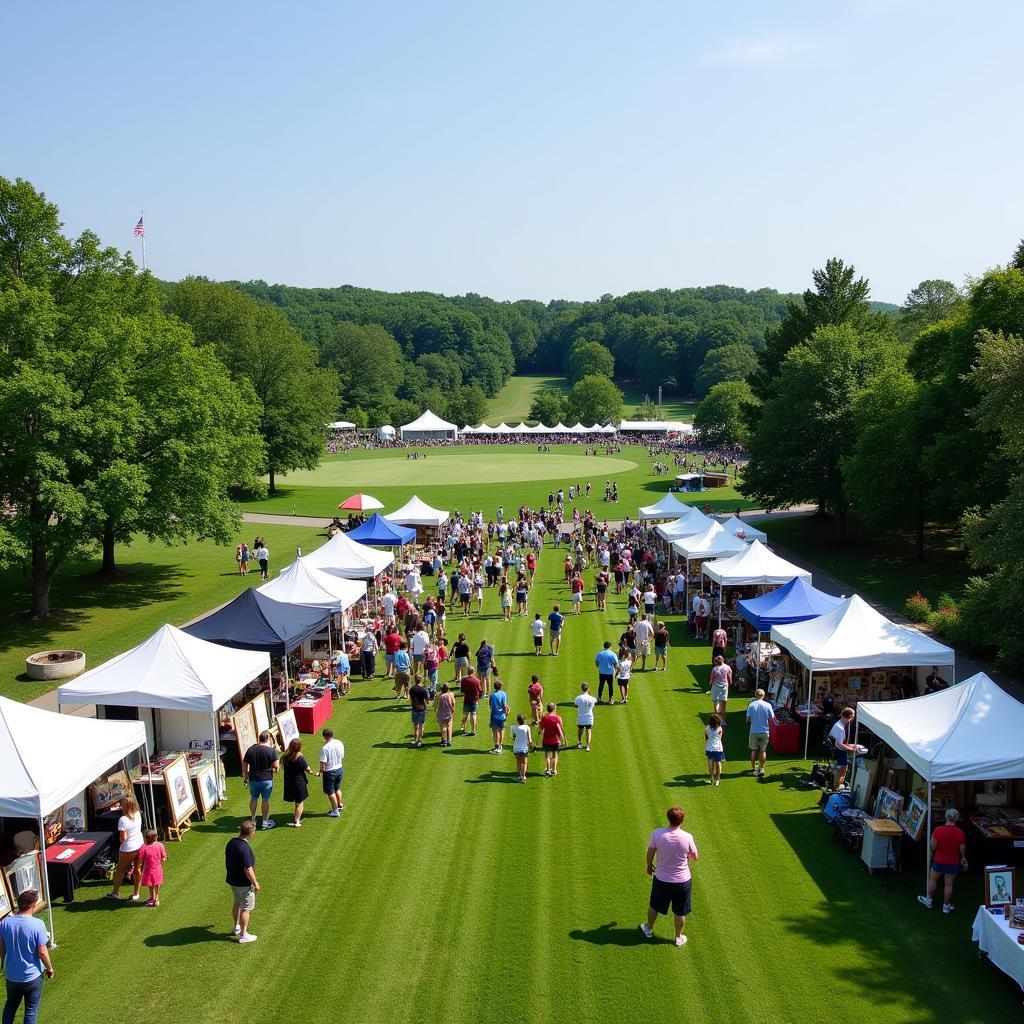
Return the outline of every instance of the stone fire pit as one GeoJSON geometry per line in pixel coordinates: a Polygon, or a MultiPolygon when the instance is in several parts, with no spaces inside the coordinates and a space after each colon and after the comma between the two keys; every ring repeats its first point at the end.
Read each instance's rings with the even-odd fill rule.
{"type": "Polygon", "coordinates": [[[26,658],[26,671],[30,678],[40,680],[64,679],[81,673],[85,668],[85,654],[77,650],[52,650],[33,654],[26,658]]]}

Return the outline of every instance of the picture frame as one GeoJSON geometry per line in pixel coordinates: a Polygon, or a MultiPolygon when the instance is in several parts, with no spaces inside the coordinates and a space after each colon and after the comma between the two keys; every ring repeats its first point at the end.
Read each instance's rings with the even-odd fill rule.
{"type": "Polygon", "coordinates": [[[991,865],[985,867],[985,887],[984,891],[986,907],[1003,907],[1014,904],[1015,890],[1015,868],[1007,865],[991,865]]]}
{"type": "Polygon", "coordinates": [[[246,751],[259,740],[255,724],[255,716],[251,704],[247,704],[231,717],[232,724],[238,744],[239,760],[243,759],[246,751]]]}
{"type": "Polygon", "coordinates": [[[4,873],[0,870],[0,920],[14,912],[14,902],[11,896],[4,873]]]}
{"type": "Polygon", "coordinates": [[[44,816],[44,846],[50,846],[59,839],[64,831],[64,827],[65,807],[62,805],[44,816]]]}
{"type": "Polygon", "coordinates": [[[918,841],[921,837],[927,815],[927,808],[923,800],[911,793],[909,803],[906,808],[906,812],[901,818],[900,823],[910,839],[918,841]]]}
{"type": "Polygon", "coordinates": [[[1008,917],[1008,928],[1016,930],[1024,930],[1024,906],[1015,905],[1011,906],[1007,905],[1008,917]]]}
{"type": "Polygon", "coordinates": [[[279,729],[283,749],[287,750],[288,745],[291,740],[301,738],[299,729],[295,718],[295,714],[292,709],[288,709],[279,713],[277,719],[277,725],[279,729]]]}
{"type": "Polygon", "coordinates": [[[38,903],[33,908],[33,913],[46,905],[45,892],[42,882],[42,855],[40,851],[35,850],[18,857],[3,869],[9,899],[13,910],[21,893],[33,888],[39,895],[38,903]]]}
{"type": "Polygon", "coordinates": [[[115,807],[126,797],[130,795],[134,796],[134,788],[127,772],[122,769],[118,769],[101,776],[88,788],[94,814],[115,807]]]}
{"type": "Polygon", "coordinates": [[[219,805],[221,799],[217,765],[212,763],[202,766],[197,773],[195,779],[199,807],[204,818],[207,818],[210,812],[219,805]]]}
{"type": "Polygon", "coordinates": [[[904,802],[903,796],[896,792],[885,787],[881,787],[877,796],[874,815],[875,819],[884,818],[899,822],[904,802]]]}
{"type": "Polygon", "coordinates": [[[180,754],[162,772],[166,791],[168,811],[171,820],[176,827],[191,817],[198,808],[189,775],[187,761],[184,754],[180,754]]]}
{"type": "Polygon", "coordinates": [[[87,794],[85,790],[67,801],[64,806],[64,834],[77,834],[87,830],[87,823],[86,802],[87,794]]]}
{"type": "Polygon", "coordinates": [[[257,736],[264,731],[271,731],[271,721],[267,705],[267,694],[261,691],[251,703],[253,710],[255,724],[257,736]]]}
{"type": "Polygon", "coordinates": [[[777,707],[784,708],[788,706],[792,692],[791,686],[787,681],[781,685],[778,696],[777,707]]]}

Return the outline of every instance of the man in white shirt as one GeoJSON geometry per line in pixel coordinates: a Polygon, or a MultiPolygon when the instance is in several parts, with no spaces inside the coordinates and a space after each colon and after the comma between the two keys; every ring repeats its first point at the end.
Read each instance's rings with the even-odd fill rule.
{"type": "Polygon", "coordinates": [[[634,632],[636,637],[637,649],[637,656],[641,659],[640,670],[645,670],[646,664],[646,657],[650,654],[651,648],[651,639],[654,631],[654,627],[646,616],[639,618],[634,627],[634,632]]]}
{"type": "Polygon", "coordinates": [[[389,590],[382,596],[381,603],[385,621],[385,627],[395,625],[395,610],[397,599],[393,591],[389,590]]]}
{"type": "Polygon", "coordinates": [[[577,749],[580,749],[585,737],[585,750],[590,751],[592,732],[594,721],[594,708],[597,702],[596,698],[589,692],[589,684],[585,682],[581,684],[581,692],[574,700],[577,710],[577,720],[578,736],[577,749]]]}
{"type": "Polygon", "coordinates": [[[829,732],[829,737],[835,749],[835,790],[845,790],[845,779],[848,771],[850,754],[859,752],[861,748],[849,741],[849,729],[853,722],[855,715],[855,710],[851,708],[845,708],[829,732]]]}
{"type": "Polygon", "coordinates": [[[333,729],[324,728],[322,734],[324,745],[320,753],[318,774],[323,778],[323,790],[330,803],[329,817],[337,818],[344,807],[342,796],[342,787],[344,748],[343,743],[334,737],[333,729]]]}
{"type": "Polygon", "coordinates": [[[429,635],[421,624],[419,628],[410,638],[410,649],[414,679],[418,683],[422,678],[424,670],[424,652],[430,640],[429,635]]]}
{"type": "Polygon", "coordinates": [[[534,653],[539,656],[542,652],[542,648],[545,629],[545,623],[541,618],[540,613],[536,613],[535,618],[531,624],[531,628],[534,640],[534,653]]]}
{"type": "Polygon", "coordinates": [[[419,600],[422,593],[422,583],[418,569],[413,568],[408,573],[406,579],[406,588],[414,605],[419,606],[419,600]]]}

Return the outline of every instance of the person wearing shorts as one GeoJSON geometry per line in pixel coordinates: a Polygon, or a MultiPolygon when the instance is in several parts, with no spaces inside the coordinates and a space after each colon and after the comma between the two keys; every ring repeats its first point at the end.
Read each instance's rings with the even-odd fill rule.
{"type": "Polygon", "coordinates": [[[637,621],[634,629],[637,645],[637,655],[641,660],[640,671],[646,671],[646,660],[651,652],[651,641],[655,629],[646,615],[637,621]]]}
{"type": "Polygon", "coordinates": [[[562,720],[556,713],[556,706],[554,702],[548,702],[546,707],[547,712],[540,720],[541,735],[546,767],[544,775],[550,777],[558,775],[558,756],[561,746],[566,744],[562,720]]]}
{"type": "Polygon", "coordinates": [[[422,745],[422,740],[427,714],[429,695],[427,688],[419,681],[415,681],[409,692],[413,733],[413,746],[419,749],[422,745]]]}
{"type": "Polygon", "coordinates": [[[255,824],[250,818],[241,823],[239,835],[228,841],[225,850],[226,882],[232,891],[234,932],[238,942],[244,944],[256,941],[257,936],[248,931],[250,916],[256,905],[256,896],[260,891],[260,885],[255,875],[256,858],[249,843],[255,830],[255,824]]]}
{"type": "Polygon", "coordinates": [[[335,818],[340,817],[340,811],[344,809],[342,790],[344,747],[342,742],[334,738],[333,729],[326,728],[321,731],[324,741],[319,760],[319,774],[322,778],[323,793],[328,797],[330,808],[327,816],[335,818]]]}
{"type": "Polygon", "coordinates": [[[551,656],[558,656],[560,647],[564,618],[560,612],[560,604],[554,604],[552,612],[548,615],[549,631],[549,648],[551,656]]]}
{"type": "Polygon", "coordinates": [[[458,638],[451,648],[451,653],[453,661],[454,673],[454,677],[456,681],[462,680],[463,676],[469,674],[469,660],[470,648],[464,633],[459,633],[458,638]]]}
{"type": "Polygon", "coordinates": [[[687,917],[691,911],[691,897],[692,881],[690,862],[699,858],[692,834],[681,829],[686,814],[681,807],[675,806],[667,810],[668,827],[656,829],[651,833],[647,850],[647,874],[653,877],[646,922],[640,925],[640,929],[646,938],[653,938],[653,927],[658,917],[672,911],[675,925],[675,946],[682,948],[688,940],[684,932],[687,917]]]}
{"type": "Polygon", "coordinates": [[[519,782],[525,783],[527,776],[528,755],[530,751],[534,749],[534,745],[530,728],[525,722],[525,716],[519,713],[516,720],[516,725],[512,727],[513,741],[513,751],[516,762],[519,782]]]}
{"type": "Polygon", "coordinates": [[[397,700],[408,696],[410,681],[411,658],[407,649],[408,645],[405,640],[400,640],[399,648],[393,657],[393,664],[395,669],[394,680],[394,693],[397,700]]]}
{"type": "Polygon", "coordinates": [[[950,913],[956,908],[952,902],[953,889],[956,876],[968,867],[966,852],[966,836],[956,823],[959,816],[955,809],[950,808],[945,811],[945,824],[933,830],[930,846],[932,858],[927,886],[927,895],[918,895],[917,900],[931,910],[935,892],[940,878],[944,879],[943,913],[950,913]]]}
{"type": "Polygon", "coordinates": [[[542,714],[543,687],[539,680],[538,676],[534,674],[528,687],[528,694],[533,726],[538,725],[542,714]]]}
{"type": "Polygon", "coordinates": [[[464,733],[468,721],[472,727],[469,735],[476,735],[478,712],[478,704],[482,694],[482,687],[478,678],[474,674],[470,674],[461,679],[460,687],[463,698],[463,713],[459,733],[464,733]]]}
{"type": "Polygon", "coordinates": [[[494,688],[489,698],[490,726],[494,743],[492,754],[503,754],[503,741],[505,726],[509,710],[506,694],[501,681],[496,679],[494,683],[494,688]]]}
{"type": "Polygon", "coordinates": [[[653,637],[655,660],[655,671],[659,671],[659,661],[661,671],[667,671],[667,655],[670,644],[669,633],[664,622],[657,622],[653,637]]]}
{"type": "Polygon", "coordinates": [[[722,654],[715,657],[710,676],[710,694],[714,707],[714,712],[725,720],[729,691],[732,681],[732,670],[725,662],[722,654]]]}
{"type": "Polygon", "coordinates": [[[538,657],[542,652],[542,648],[544,637],[544,631],[545,627],[542,619],[540,613],[535,613],[535,618],[531,624],[535,653],[538,657]]]}
{"type": "Polygon", "coordinates": [[[751,766],[754,776],[764,779],[770,725],[775,719],[773,706],[764,700],[765,691],[760,688],[755,691],[754,699],[748,707],[746,718],[749,728],[749,743],[751,766]]]}
{"type": "Polygon", "coordinates": [[[720,655],[724,660],[726,655],[727,633],[725,629],[720,626],[712,632],[712,662],[720,655]]]}
{"type": "Polygon", "coordinates": [[[845,789],[845,781],[850,762],[850,754],[858,752],[858,747],[849,742],[849,729],[855,717],[855,711],[851,708],[844,708],[839,718],[832,727],[829,733],[829,739],[833,745],[835,758],[835,791],[841,791],[845,789]]]}
{"type": "Polygon", "coordinates": [[[261,801],[262,829],[269,829],[275,826],[274,820],[269,817],[270,799],[273,788],[273,776],[280,768],[279,756],[269,732],[264,731],[259,734],[258,742],[245,751],[242,762],[242,774],[244,783],[248,786],[250,795],[250,817],[254,822],[258,805],[261,801]]]}
{"type": "Polygon", "coordinates": [[[725,759],[722,720],[718,714],[712,714],[705,729],[705,735],[706,743],[705,748],[708,767],[708,783],[717,788],[720,784],[722,765],[725,759]]]}

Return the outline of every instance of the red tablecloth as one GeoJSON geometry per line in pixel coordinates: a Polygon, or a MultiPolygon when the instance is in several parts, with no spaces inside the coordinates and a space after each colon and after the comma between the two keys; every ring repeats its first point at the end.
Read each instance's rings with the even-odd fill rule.
{"type": "Polygon", "coordinates": [[[800,752],[800,727],[798,722],[779,723],[774,721],[769,721],[769,736],[772,748],[777,754],[796,754],[800,752]]]}
{"type": "Polygon", "coordinates": [[[292,702],[291,707],[295,714],[296,724],[300,732],[312,734],[318,733],[325,722],[330,718],[332,711],[332,701],[330,691],[324,693],[316,704],[311,707],[304,707],[292,702]]]}
{"type": "Polygon", "coordinates": [[[47,862],[54,863],[63,863],[76,860],[95,845],[94,841],[76,841],[72,843],[56,843],[47,848],[45,855],[47,862]],[[64,857],[60,856],[70,849],[74,852],[72,857],[64,857]]]}

